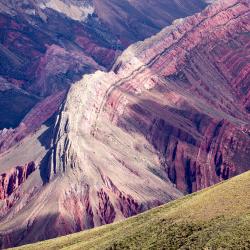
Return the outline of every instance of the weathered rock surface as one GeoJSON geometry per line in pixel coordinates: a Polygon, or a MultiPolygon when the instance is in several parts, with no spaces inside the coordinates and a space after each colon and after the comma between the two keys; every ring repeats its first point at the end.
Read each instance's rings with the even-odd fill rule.
{"type": "MultiPolygon", "coordinates": [[[[86,76],[70,88],[67,98],[57,118],[51,148],[39,155],[42,159],[40,165],[22,186],[26,190],[33,185],[26,185],[29,180],[36,188],[20,199],[2,215],[0,231],[2,247],[27,243],[58,236],[117,221],[168,201],[211,185],[249,169],[250,144],[249,51],[250,46],[249,31],[249,2],[245,0],[219,0],[201,13],[176,22],[151,38],[131,46],[119,57],[110,73],[100,72],[86,76]],[[36,184],[39,169],[43,177],[43,183],[36,184]]],[[[20,154],[22,145],[19,141],[16,151],[20,154]]],[[[9,158],[10,151],[4,158],[9,158]]]]}
{"type": "Polygon", "coordinates": [[[35,171],[35,166],[34,161],[23,166],[18,166],[12,169],[11,170],[10,172],[1,174],[0,177],[0,200],[4,200],[8,198],[18,189],[21,184],[25,182],[28,177],[35,171]]]}
{"type": "MultiPolygon", "coordinates": [[[[99,72],[85,77],[71,88],[61,113],[58,117],[52,151],[50,180],[55,182],[58,178],[71,179],[73,184],[84,183],[90,195],[92,199],[99,200],[97,213],[102,223],[112,222],[121,209],[115,206],[119,199],[115,195],[121,191],[135,200],[135,211],[143,203],[137,195],[148,196],[155,204],[165,202],[157,196],[165,190],[162,185],[169,185],[171,181],[175,187],[184,193],[191,193],[248,170],[250,157],[249,114],[247,108],[249,101],[249,89],[242,86],[248,86],[249,68],[249,2],[232,0],[230,1],[219,1],[200,14],[178,21],[154,37],[130,47],[120,56],[110,73],[99,72]],[[106,188],[113,190],[112,196],[105,192],[106,188]],[[156,157],[160,162],[152,162],[156,157]],[[147,181],[141,186],[142,179],[147,181]]],[[[166,186],[165,191],[174,192],[174,189],[166,186]]],[[[71,203],[71,209],[67,210],[76,209],[71,203]]],[[[64,199],[68,202],[70,196],[64,199]]]]}
{"type": "Polygon", "coordinates": [[[190,1],[182,0],[174,0],[176,1],[168,0],[142,1],[136,0],[125,0],[121,1],[117,0],[105,0],[101,1],[97,0],[92,0],[95,12],[102,22],[106,24],[120,39],[124,45],[128,45],[139,40],[142,40],[153,35],[166,26],[171,24],[175,19],[188,16],[193,14],[199,12],[207,6],[207,2],[203,0],[194,0],[190,1]]]}
{"type": "Polygon", "coordinates": [[[249,131],[249,43],[249,3],[245,1],[221,1],[206,9],[202,14],[191,17],[170,28],[166,29],[155,37],[130,47],[118,60],[114,68],[116,75],[111,73],[100,78],[106,78],[110,85],[101,104],[100,113],[104,108],[110,115],[110,119],[125,131],[143,135],[153,146],[158,152],[159,157],[170,179],[179,189],[185,193],[196,191],[243,172],[249,169],[250,142],[249,131]]]}
{"type": "MultiPolygon", "coordinates": [[[[72,88],[69,94],[63,110],[58,119],[57,136],[54,142],[51,167],[52,176],[66,172],[68,168],[76,168],[87,165],[83,156],[89,150],[98,148],[96,141],[109,145],[108,149],[122,150],[126,149],[126,159],[121,163],[127,163],[130,158],[126,140],[117,139],[125,133],[133,145],[138,145],[139,154],[143,155],[137,137],[146,139],[156,152],[167,175],[180,191],[187,193],[196,191],[245,171],[249,168],[250,143],[249,130],[249,43],[249,3],[245,1],[220,1],[199,14],[178,22],[174,25],[165,29],[155,37],[129,47],[118,59],[111,73],[100,72],[86,77],[72,88]],[[132,140],[128,135],[134,135],[132,140]]],[[[111,154],[97,149],[93,162],[97,162],[99,156],[104,163],[105,155],[111,154]]],[[[109,162],[120,162],[119,156],[109,162]]],[[[136,172],[137,168],[131,170],[136,172]]]]}
{"type": "MultiPolygon", "coordinates": [[[[127,45],[156,33],[164,26],[170,23],[177,17],[184,17],[200,10],[207,5],[203,0],[197,0],[190,3],[180,0],[175,3],[156,1],[143,6],[136,1],[101,1],[83,0],[85,1],[66,0],[20,0],[14,1],[0,0],[0,75],[4,82],[8,82],[12,87],[4,91],[0,90],[0,130],[7,129],[17,129],[30,110],[39,102],[43,102],[45,98],[57,96],[63,91],[67,91],[71,84],[80,79],[83,74],[95,72],[97,69],[101,70],[110,69],[117,57],[127,45]],[[150,8],[152,15],[145,15],[145,8],[150,8]]],[[[5,138],[0,136],[0,151],[5,151],[11,146],[23,139],[28,133],[15,137],[15,142],[8,143],[5,138]],[[4,140],[4,146],[1,145],[4,140]]],[[[20,132],[15,131],[15,135],[20,132]]],[[[58,111],[55,107],[54,112],[58,111]]]]}
{"type": "Polygon", "coordinates": [[[0,38],[0,75],[2,76],[0,84],[5,86],[5,89],[1,88],[0,95],[1,96],[0,107],[0,152],[4,152],[19,141],[39,127],[56,112],[61,104],[70,85],[84,74],[93,72],[98,69],[104,70],[103,65],[108,66],[112,65],[117,51],[119,51],[119,42],[109,34],[107,30],[103,30],[102,25],[97,23],[93,29],[94,21],[89,20],[84,23],[77,22],[66,17],[48,8],[38,11],[39,13],[29,11],[33,5],[25,4],[21,1],[6,1],[2,0],[1,2],[4,7],[0,9],[0,25],[1,29],[0,38]],[[6,83],[8,83],[8,87],[6,90],[6,83]],[[82,42],[85,37],[85,44],[82,42]],[[103,39],[106,35],[107,39],[103,39]]]}

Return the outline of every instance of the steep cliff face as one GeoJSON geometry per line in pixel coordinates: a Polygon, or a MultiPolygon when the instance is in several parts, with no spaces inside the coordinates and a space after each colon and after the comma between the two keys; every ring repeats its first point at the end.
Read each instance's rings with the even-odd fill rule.
{"type": "Polygon", "coordinates": [[[119,41],[109,30],[99,23],[94,18],[90,18],[82,23],[66,17],[62,13],[50,8],[41,8],[32,1],[7,1],[1,0],[0,19],[0,25],[1,29],[0,38],[0,73],[1,77],[0,84],[6,86],[0,90],[1,99],[0,128],[0,152],[4,152],[31,133],[36,129],[40,128],[43,123],[56,112],[64,99],[70,84],[80,79],[83,74],[93,72],[99,69],[105,70],[105,67],[110,67],[121,48],[119,41]],[[29,120],[33,116],[33,123],[27,122],[27,116],[29,120]]]}
{"type": "Polygon", "coordinates": [[[155,188],[161,188],[161,184],[155,177],[167,184],[171,181],[182,193],[190,193],[212,185],[249,169],[250,142],[249,129],[249,91],[248,87],[249,71],[249,1],[230,1],[219,1],[200,14],[178,21],[154,37],[130,47],[120,56],[110,73],[99,72],[85,77],[71,88],[62,111],[57,120],[51,160],[51,181],[61,176],[66,179],[71,175],[87,184],[89,189],[97,188],[97,199],[101,198],[99,218],[107,222],[113,222],[115,208],[109,195],[103,190],[102,186],[111,187],[115,194],[125,186],[127,194],[136,187],[137,193],[143,194],[150,189],[151,195],[156,195],[155,188]],[[142,188],[139,184],[142,179],[147,180],[142,188]],[[130,174],[125,178],[124,169],[130,174]],[[159,163],[151,161],[158,157],[159,163]],[[82,172],[82,177],[76,174],[82,172]]]}
{"type": "Polygon", "coordinates": [[[23,195],[23,192],[22,187],[27,180],[36,169],[36,166],[34,162],[30,162],[22,166],[17,166],[0,175],[0,219],[4,218],[4,217],[13,206],[15,206],[23,195]]]}
{"type": "MultiPolygon", "coordinates": [[[[41,164],[27,180],[34,183],[40,172],[44,183],[35,185],[36,189],[18,200],[13,207],[3,214],[0,231],[2,247],[27,243],[90,228],[122,219],[189,193],[211,185],[249,169],[250,143],[249,108],[250,104],[249,77],[249,17],[249,2],[245,0],[219,0],[201,13],[178,21],[155,36],[131,46],[118,58],[110,73],[99,71],[94,74],[85,76],[71,87],[53,129],[53,142],[47,153],[41,150],[41,164]]],[[[28,185],[24,182],[21,188],[28,189],[28,185]]],[[[16,152],[22,152],[19,147],[16,152]]]]}

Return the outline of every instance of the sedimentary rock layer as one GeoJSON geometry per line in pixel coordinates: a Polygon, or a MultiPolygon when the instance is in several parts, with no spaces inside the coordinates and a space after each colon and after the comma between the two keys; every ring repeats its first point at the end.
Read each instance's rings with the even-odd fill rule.
{"type": "Polygon", "coordinates": [[[101,113],[108,113],[112,122],[129,133],[143,134],[156,150],[170,180],[184,193],[189,193],[211,185],[245,171],[249,168],[250,143],[249,130],[249,3],[245,1],[220,1],[208,8],[201,14],[176,22],[176,25],[166,29],[153,38],[130,47],[118,60],[114,68],[114,72],[107,75],[94,75],[88,82],[100,82],[101,87],[108,82],[104,97],[97,112],[93,128],[93,134],[98,134],[98,121],[101,113]]]}
{"type": "MultiPolygon", "coordinates": [[[[196,191],[245,171],[249,168],[250,143],[249,132],[249,24],[249,3],[245,1],[220,1],[199,14],[177,22],[154,37],[132,46],[121,55],[114,66],[113,72],[108,73],[98,72],[93,75],[87,76],[73,87],[69,93],[64,109],[58,118],[50,171],[52,176],[89,165],[84,156],[91,157],[85,152],[95,152],[92,160],[97,165],[99,156],[104,166],[106,154],[109,159],[113,149],[124,151],[126,158],[122,162],[127,163],[131,158],[129,152],[134,145],[134,154],[147,155],[141,148],[145,146],[137,138],[143,138],[148,142],[158,157],[167,176],[178,189],[185,193],[196,191]],[[133,145],[127,146],[126,136],[133,145]],[[107,147],[107,151],[101,152],[107,147]]],[[[108,165],[121,160],[115,155],[108,165]]],[[[133,163],[132,172],[138,171],[133,163]]]]}
{"type": "MultiPolygon", "coordinates": [[[[27,206],[20,197],[19,203],[12,208],[1,221],[0,233],[3,247],[41,240],[117,221],[168,201],[211,185],[249,169],[250,144],[249,85],[249,50],[250,46],[249,31],[249,0],[219,0],[201,13],[178,21],[155,36],[131,46],[119,57],[110,73],[100,72],[86,76],[71,87],[60,113],[57,117],[52,144],[49,152],[42,161],[41,168],[42,173],[46,173],[43,185],[30,198],[27,206]]],[[[28,180],[38,177],[34,173],[28,180]]]]}
{"type": "MultiPolygon", "coordinates": [[[[110,68],[121,51],[130,44],[158,32],[162,27],[172,22],[175,18],[190,15],[204,8],[207,4],[202,0],[196,0],[188,3],[184,0],[172,1],[159,1],[149,2],[143,6],[136,1],[98,1],[86,0],[82,1],[68,0],[58,0],[54,1],[42,0],[13,1],[5,0],[0,0],[0,82],[8,82],[12,87],[4,91],[0,88],[0,131],[4,129],[10,129],[9,134],[13,134],[13,129],[17,130],[9,143],[5,137],[0,136],[0,152],[4,152],[24,138],[34,130],[27,128],[30,133],[23,133],[19,136],[21,123],[30,110],[39,102],[42,107],[45,98],[57,96],[63,91],[67,91],[71,84],[80,79],[83,74],[91,73],[97,70],[105,70],[110,68]],[[150,14],[146,13],[146,9],[150,9],[150,14]]],[[[52,103],[50,109],[54,109],[54,113],[58,110],[56,105],[52,103]]]]}

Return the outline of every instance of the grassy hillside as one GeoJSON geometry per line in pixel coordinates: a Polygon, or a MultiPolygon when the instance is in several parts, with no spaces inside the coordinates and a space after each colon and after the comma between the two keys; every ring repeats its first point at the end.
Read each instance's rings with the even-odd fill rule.
{"type": "Polygon", "coordinates": [[[122,222],[67,236],[31,245],[24,246],[19,249],[66,249],[208,249],[250,249],[250,171],[230,180],[163,206],[151,210],[145,213],[122,222]]]}

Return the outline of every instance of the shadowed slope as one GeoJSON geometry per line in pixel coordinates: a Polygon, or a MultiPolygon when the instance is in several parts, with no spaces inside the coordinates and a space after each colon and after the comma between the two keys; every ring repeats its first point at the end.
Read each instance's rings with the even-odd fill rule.
{"type": "Polygon", "coordinates": [[[123,44],[130,44],[139,40],[142,40],[153,35],[163,28],[171,24],[175,19],[188,16],[200,11],[206,7],[206,1],[202,0],[156,0],[152,1],[124,0],[122,1],[118,0],[93,0],[97,15],[102,21],[110,27],[114,34],[118,35],[123,44]]]}
{"type": "Polygon", "coordinates": [[[80,233],[58,238],[54,240],[46,241],[33,245],[27,245],[18,249],[70,249],[220,249],[248,249],[250,246],[250,208],[249,204],[250,196],[250,171],[226,182],[217,185],[200,192],[194,194],[149,211],[120,223],[110,225],[80,233]]]}

